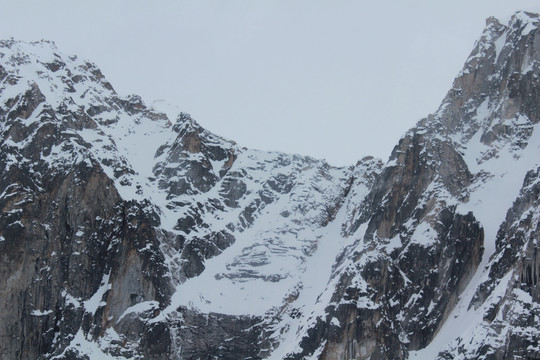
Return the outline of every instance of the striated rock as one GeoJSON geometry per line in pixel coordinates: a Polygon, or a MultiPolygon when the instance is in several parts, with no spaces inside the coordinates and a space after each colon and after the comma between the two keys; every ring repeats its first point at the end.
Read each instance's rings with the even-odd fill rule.
{"type": "Polygon", "coordinates": [[[180,351],[171,358],[186,359],[210,359],[214,358],[225,359],[261,359],[261,350],[268,346],[268,340],[261,337],[263,332],[260,318],[247,316],[233,316],[214,313],[206,314],[201,314],[185,308],[177,309],[181,315],[182,322],[177,324],[172,323],[173,338],[179,342],[178,347],[180,351]]]}

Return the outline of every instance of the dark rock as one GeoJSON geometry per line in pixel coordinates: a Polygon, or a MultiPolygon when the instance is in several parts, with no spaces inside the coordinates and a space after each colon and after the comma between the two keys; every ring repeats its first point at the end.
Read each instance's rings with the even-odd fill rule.
{"type": "Polygon", "coordinates": [[[181,350],[178,355],[183,359],[254,359],[262,359],[260,352],[269,346],[269,342],[261,336],[263,331],[260,318],[245,316],[234,316],[214,313],[206,314],[201,314],[185,308],[178,309],[184,319],[183,323],[173,324],[174,338],[181,342],[181,350]]]}

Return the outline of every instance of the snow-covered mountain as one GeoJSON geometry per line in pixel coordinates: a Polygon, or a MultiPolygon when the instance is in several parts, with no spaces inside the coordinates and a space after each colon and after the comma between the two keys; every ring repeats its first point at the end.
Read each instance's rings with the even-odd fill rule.
{"type": "Polygon", "coordinates": [[[387,162],[368,157],[344,169],[308,157],[251,150],[207,131],[184,112],[171,120],[170,110],[146,105],[140,97],[120,97],[94,64],[63,54],[51,42],[0,41],[0,231],[0,358],[13,359],[471,359],[540,358],[540,255],[538,251],[540,207],[540,16],[520,11],[505,24],[492,18],[438,110],[404,134],[387,162]]]}

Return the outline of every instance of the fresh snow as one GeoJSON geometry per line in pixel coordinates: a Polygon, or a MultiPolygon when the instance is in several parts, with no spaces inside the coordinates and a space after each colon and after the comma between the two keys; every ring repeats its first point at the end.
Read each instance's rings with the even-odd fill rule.
{"type": "Polygon", "coordinates": [[[496,234],[500,225],[505,218],[506,213],[519,193],[523,183],[524,177],[528,170],[536,168],[540,163],[540,159],[537,155],[540,151],[540,125],[536,124],[527,146],[523,151],[517,152],[512,150],[509,142],[503,148],[498,151],[498,156],[493,157],[478,164],[478,162],[482,155],[488,148],[479,141],[481,129],[470,142],[464,156],[468,166],[473,171],[482,169],[486,176],[478,180],[480,184],[474,184],[468,202],[460,204],[457,211],[465,214],[472,211],[483,226],[485,239],[484,243],[485,249],[484,259],[486,260],[494,253],[496,234]],[[507,164],[512,164],[511,168],[507,164]]]}
{"type": "Polygon", "coordinates": [[[50,314],[53,313],[53,310],[33,310],[31,313],[32,316],[45,316],[50,314]]]}
{"type": "Polygon", "coordinates": [[[332,291],[324,291],[333,287],[328,283],[330,282],[335,258],[347,243],[347,239],[341,235],[341,224],[345,222],[347,215],[345,211],[345,207],[342,207],[334,221],[321,231],[321,239],[317,251],[313,254],[309,260],[308,266],[304,272],[301,281],[302,287],[298,297],[293,306],[301,310],[301,316],[297,318],[288,318],[284,323],[280,324],[286,330],[284,335],[281,339],[279,347],[273,351],[271,355],[268,359],[273,360],[283,359],[290,351],[297,350],[301,339],[301,329],[314,319],[320,316],[324,318],[325,314],[325,308],[329,304],[332,291]]]}
{"type": "MultiPolygon", "coordinates": [[[[318,282],[322,278],[328,278],[331,265],[339,247],[339,229],[331,236],[327,235],[328,228],[319,228],[315,223],[323,210],[316,205],[326,203],[323,197],[329,194],[313,192],[309,180],[316,176],[317,167],[306,168],[296,181],[296,185],[289,196],[283,196],[263,209],[264,221],[255,221],[254,225],[241,231],[232,232],[237,240],[219,255],[206,261],[204,272],[197,277],[188,280],[178,286],[170,307],[174,309],[181,305],[195,308],[204,313],[215,312],[234,315],[263,315],[271,309],[281,306],[285,297],[294,292],[297,287],[302,286],[305,292],[312,288],[311,279],[312,274],[319,274],[317,269],[326,269],[326,276],[315,276],[318,282]],[[294,209],[295,206],[304,206],[304,214],[294,213],[288,216],[283,215],[284,211],[294,209]],[[325,261],[331,264],[323,267],[321,256],[328,256],[325,261]],[[311,228],[304,225],[297,225],[299,221],[311,223],[311,228]],[[304,203],[290,203],[294,199],[305,199],[304,203]]],[[[250,169],[250,176],[243,179],[255,195],[261,180],[267,178],[269,169],[252,161],[274,163],[276,154],[255,154],[250,150],[244,154],[240,154],[233,168],[250,169]]],[[[212,219],[213,228],[218,229],[239,216],[234,209],[230,209],[222,218],[212,219]]],[[[219,195],[213,192],[220,190],[218,186],[199,197],[201,202],[219,195]]],[[[237,209],[240,211],[251,201],[248,195],[237,209]]],[[[341,170],[336,170],[331,178],[337,178],[343,175],[341,170]]],[[[329,189],[340,189],[329,180],[329,189]]],[[[287,168],[277,168],[281,172],[286,173],[287,168]]]]}
{"type": "Polygon", "coordinates": [[[156,301],[145,301],[136,304],[126,309],[122,314],[116,321],[117,323],[121,321],[124,317],[130,314],[136,314],[159,308],[159,303],[156,301]]]}
{"type": "Polygon", "coordinates": [[[91,298],[83,302],[84,307],[87,312],[94,314],[99,307],[107,304],[102,301],[103,296],[107,291],[111,289],[111,284],[109,283],[110,273],[104,275],[99,288],[98,289],[91,298]]]}
{"type": "Polygon", "coordinates": [[[503,35],[498,38],[495,42],[495,48],[496,46],[495,55],[495,61],[496,63],[498,59],[500,54],[504,47],[506,42],[506,38],[507,36],[505,32],[503,35]]]}
{"type": "MultiPolygon", "coordinates": [[[[51,358],[51,360],[58,359],[63,359],[66,352],[70,350],[74,351],[76,353],[83,354],[87,356],[91,359],[108,360],[117,360],[120,358],[112,356],[101,349],[98,343],[94,341],[88,340],[86,336],[80,328],[79,330],[64,351],[60,354],[51,358]]],[[[126,359],[123,356],[122,359],[126,359]]]]}

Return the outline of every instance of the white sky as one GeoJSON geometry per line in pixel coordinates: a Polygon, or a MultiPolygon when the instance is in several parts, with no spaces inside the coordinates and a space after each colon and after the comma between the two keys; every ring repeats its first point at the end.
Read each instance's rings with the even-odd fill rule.
{"type": "Polygon", "coordinates": [[[203,126],[246,147],[304,154],[326,159],[334,165],[350,165],[368,154],[386,159],[402,134],[424,116],[435,111],[482,31],[488,16],[507,18],[518,9],[540,12],[540,0],[373,1],[351,0],[199,0],[185,1],[99,0],[89,1],[57,0],[14,1],[0,0],[0,37],[27,40],[53,39],[63,54],[75,54],[95,62],[120,94],[140,94],[148,105],[155,99],[162,99],[189,113],[203,126]]]}

